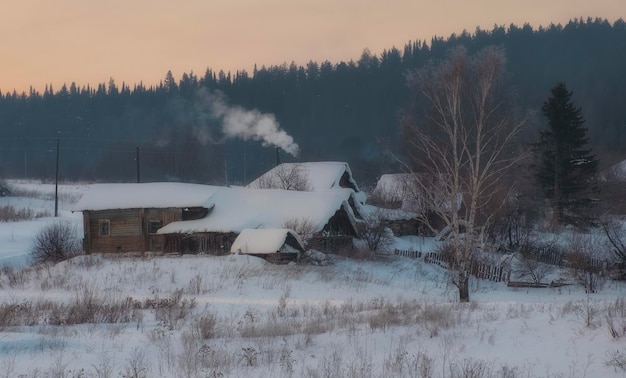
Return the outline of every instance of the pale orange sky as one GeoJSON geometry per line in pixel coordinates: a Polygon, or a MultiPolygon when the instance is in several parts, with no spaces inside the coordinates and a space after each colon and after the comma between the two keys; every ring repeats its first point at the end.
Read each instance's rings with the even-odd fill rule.
{"type": "Polygon", "coordinates": [[[534,28],[552,23],[564,23],[575,17],[601,17],[613,22],[619,18],[626,18],[626,0],[179,0],[13,0],[0,3],[0,37],[2,52],[0,59],[0,91],[27,91],[30,85],[41,92],[46,84],[52,84],[55,91],[64,83],[74,82],[78,85],[105,83],[112,77],[120,87],[123,81],[130,85],[142,81],[146,86],[158,84],[170,69],[178,81],[184,72],[192,71],[202,77],[207,68],[234,72],[243,69],[251,72],[255,62],[258,67],[294,62],[303,66],[310,60],[320,62],[327,60],[333,63],[358,59],[366,47],[375,55],[394,46],[400,48],[410,40],[430,40],[433,35],[445,36],[465,30],[473,32],[477,26],[490,30],[495,25],[523,24],[528,21],[534,28]]]}

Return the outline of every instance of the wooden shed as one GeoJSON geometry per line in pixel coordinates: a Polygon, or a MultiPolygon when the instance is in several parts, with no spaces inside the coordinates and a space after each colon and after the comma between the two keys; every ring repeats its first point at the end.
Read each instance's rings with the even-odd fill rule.
{"type": "Polygon", "coordinates": [[[237,237],[231,247],[230,254],[247,254],[263,258],[271,262],[281,262],[294,261],[298,259],[300,253],[304,252],[304,246],[298,234],[292,230],[286,229],[244,229],[237,237]]]}

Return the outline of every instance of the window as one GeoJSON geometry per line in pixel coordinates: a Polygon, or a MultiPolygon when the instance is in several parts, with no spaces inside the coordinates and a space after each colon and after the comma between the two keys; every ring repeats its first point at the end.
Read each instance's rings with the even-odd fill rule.
{"type": "Polygon", "coordinates": [[[103,219],[99,221],[99,236],[110,236],[110,220],[106,219],[103,219]]]}
{"type": "Polygon", "coordinates": [[[149,220],[148,229],[149,234],[156,234],[159,229],[162,228],[163,224],[163,221],[161,220],[149,220]]]}

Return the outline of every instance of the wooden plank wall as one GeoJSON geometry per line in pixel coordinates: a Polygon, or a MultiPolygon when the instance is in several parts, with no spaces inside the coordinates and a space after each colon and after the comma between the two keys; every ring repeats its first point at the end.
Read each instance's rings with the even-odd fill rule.
{"type": "Polygon", "coordinates": [[[148,251],[163,252],[163,235],[149,234],[149,220],[161,220],[163,226],[169,223],[180,220],[182,216],[182,210],[178,208],[168,208],[166,209],[129,209],[94,211],[85,212],[84,227],[89,232],[85,232],[85,252],[90,253],[143,252],[148,251]],[[110,236],[99,236],[99,230],[100,220],[108,219],[110,223],[110,236]]]}

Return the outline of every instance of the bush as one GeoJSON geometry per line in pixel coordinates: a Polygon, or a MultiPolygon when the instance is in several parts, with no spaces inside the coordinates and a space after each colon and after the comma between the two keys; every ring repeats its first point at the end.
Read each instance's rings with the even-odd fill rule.
{"type": "Polygon", "coordinates": [[[0,181],[0,197],[4,197],[8,196],[12,193],[12,189],[11,188],[5,181],[1,180],[0,181]]]}
{"type": "Polygon", "coordinates": [[[38,232],[31,253],[31,257],[34,263],[37,264],[49,262],[54,263],[60,262],[83,253],[80,240],[77,234],[77,229],[67,222],[58,222],[47,226],[38,232]]]}
{"type": "Polygon", "coordinates": [[[370,251],[388,251],[393,243],[393,234],[387,226],[383,209],[378,209],[366,216],[362,233],[362,237],[370,251]]]}

